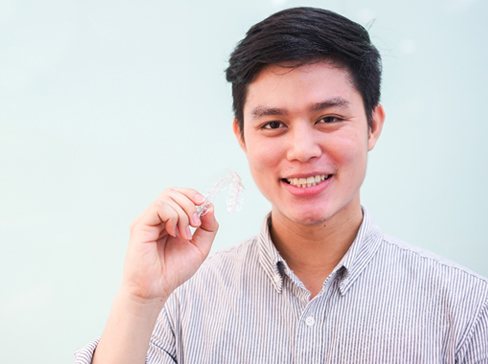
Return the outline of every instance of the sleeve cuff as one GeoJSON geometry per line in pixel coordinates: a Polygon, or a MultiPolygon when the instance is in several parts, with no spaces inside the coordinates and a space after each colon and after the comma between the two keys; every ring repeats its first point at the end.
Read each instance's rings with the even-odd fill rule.
{"type": "Polygon", "coordinates": [[[98,344],[100,339],[98,339],[89,343],[89,344],[75,352],[74,356],[75,356],[74,364],[91,364],[95,350],[98,344]]]}

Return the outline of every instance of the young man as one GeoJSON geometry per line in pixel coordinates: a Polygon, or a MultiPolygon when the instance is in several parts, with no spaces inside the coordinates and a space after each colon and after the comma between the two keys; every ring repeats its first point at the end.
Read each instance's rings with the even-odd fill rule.
{"type": "Polygon", "coordinates": [[[385,113],[379,103],[381,70],[380,57],[363,27],[337,14],[322,9],[296,8],[277,13],[252,27],[231,56],[227,76],[232,85],[235,115],[234,132],[247,158],[256,183],[273,207],[259,235],[235,248],[205,260],[218,228],[212,208],[200,218],[195,212],[204,199],[197,191],[186,189],[168,189],[133,223],[122,284],[102,338],[77,354],[77,363],[94,363],[390,363],[394,362],[421,363],[488,363],[488,280],[385,236],[374,226],[360,203],[360,188],[365,175],[368,151],[372,149],[381,133],[385,113]],[[189,226],[197,228],[192,237],[189,226]]]}

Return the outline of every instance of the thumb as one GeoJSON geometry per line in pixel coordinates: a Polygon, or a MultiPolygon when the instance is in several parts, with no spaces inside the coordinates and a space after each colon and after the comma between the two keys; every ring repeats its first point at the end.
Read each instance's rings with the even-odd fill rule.
{"type": "Polygon", "coordinates": [[[215,217],[214,210],[214,206],[210,205],[207,209],[205,213],[200,216],[201,224],[195,231],[192,238],[191,242],[201,250],[206,256],[210,250],[211,246],[218,231],[219,225],[215,217]]]}

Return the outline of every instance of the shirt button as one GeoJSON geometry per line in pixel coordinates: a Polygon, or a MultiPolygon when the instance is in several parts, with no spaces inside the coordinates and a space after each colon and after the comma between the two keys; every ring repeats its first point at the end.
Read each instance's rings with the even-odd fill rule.
{"type": "Polygon", "coordinates": [[[313,316],[310,316],[306,318],[305,322],[307,326],[313,326],[315,324],[315,320],[313,316]]]}

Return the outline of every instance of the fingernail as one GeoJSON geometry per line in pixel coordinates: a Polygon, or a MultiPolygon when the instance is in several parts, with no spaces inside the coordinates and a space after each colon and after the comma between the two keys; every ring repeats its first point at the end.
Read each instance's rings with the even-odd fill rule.
{"type": "Polygon", "coordinates": [[[212,205],[208,205],[204,210],[202,214],[200,215],[203,216],[204,216],[210,212],[213,211],[213,207],[212,205]]]}
{"type": "Polygon", "coordinates": [[[205,196],[201,195],[203,194],[197,193],[195,196],[195,202],[198,204],[200,204],[204,202],[205,200],[205,196]]]}
{"type": "Polygon", "coordinates": [[[197,225],[198,226],[201,224],[200,219],[197,213],[195,213],[197,212],[193,213],[192,217],[192,221],[193,225],[197,225]]]}
{"type": "Polygon", "coordinates": [[[191,232],[191,231],[189,227],[186,227],[186,235],[189,241],[192,237],[191,232]]]}

